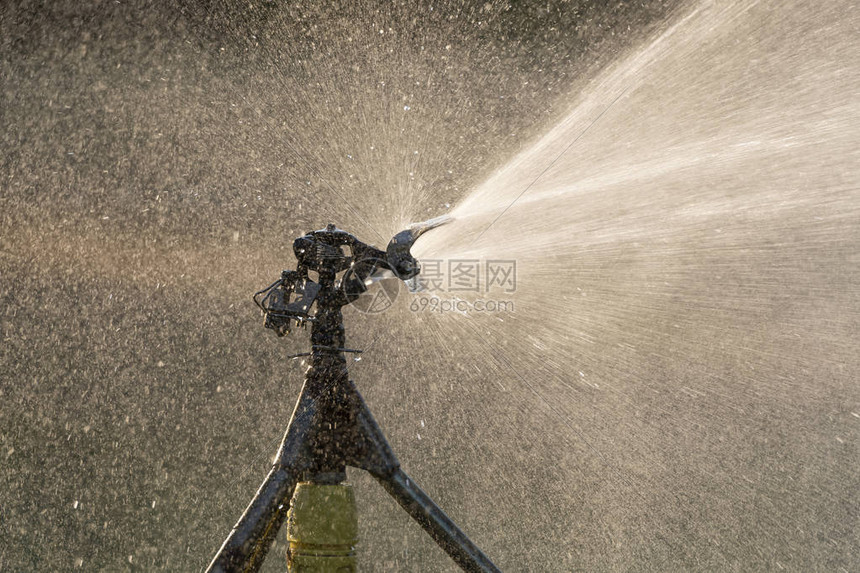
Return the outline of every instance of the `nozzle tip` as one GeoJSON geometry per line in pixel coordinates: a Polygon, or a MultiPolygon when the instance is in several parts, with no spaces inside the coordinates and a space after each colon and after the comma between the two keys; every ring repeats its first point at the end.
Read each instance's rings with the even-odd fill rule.
{"type": "Polygon", "coordinates": [[[455,219],[447,213],[438,217],[433,218],[423,222],[418,223],[414,223],[409,226],[409,230],[422,233],[451,222],[455,219]]]}

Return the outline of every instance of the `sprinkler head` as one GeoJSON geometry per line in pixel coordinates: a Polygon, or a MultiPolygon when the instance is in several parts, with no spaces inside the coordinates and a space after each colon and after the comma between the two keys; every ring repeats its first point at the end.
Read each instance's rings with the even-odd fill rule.
{"type": "Polygon", "coordinates": [[[414,277],[420,273],[420,263],[410,254],[411,247],[420,236],[430,230],[453,221],[453,218],[447,215],[443,215],[420,223],[413,224],[406,230],[400,232],[390,241],[386,250],[387,262],[400,279],[405,281],[414,277]]]}
{"type": "Polygon", "coordinates": [[[360,241],[354,236],[330,224],[324,229],[310,232],[294,241],[293,248],[297,261],[297,269],[283,271],[280,279],[254,295],[254,301],[265,316],[264,325],[281,336],[288,334],[294,326],[302,326],[317,319],[311,313],[311,307],[316,303],[318,313],[322,304],[327,309],[338,308],[354,301],[365,292],[370,284],[385,277],[388,271],[392,271],[401,280],[406,281],[418,275],[421,269],[419,263],[410,253],[411,246],[424,233],[453,219],[448,216],[444,216],[415,224],[394,236],[385,252],[360,241]],[[318,282],[309,278],[308,271],[318,272],[318,282]],[[336,278],[341,271],[347,271],[341,279],[336,278]],[[346,247],[351,253],[343,252],[346,247]]]}

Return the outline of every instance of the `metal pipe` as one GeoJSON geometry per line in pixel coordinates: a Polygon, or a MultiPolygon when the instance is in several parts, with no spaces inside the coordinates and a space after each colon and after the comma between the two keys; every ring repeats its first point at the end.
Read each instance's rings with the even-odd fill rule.
{"type": "Polygon", "coordinates": [[[344,484],[329,485],[303,482],[298,484],[291,500],[287,523],[287,538],[290,543],[287,562],[290,573],[355,573],[357,569],[356,558],[356,547],[358,539],[358,518],[354,494],[351,486],[344,484]]]}

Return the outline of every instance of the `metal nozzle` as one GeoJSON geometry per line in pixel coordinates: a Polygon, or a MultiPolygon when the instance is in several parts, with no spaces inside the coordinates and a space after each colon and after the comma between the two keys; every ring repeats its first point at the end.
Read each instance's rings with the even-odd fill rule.
{"type": "Polygon", "coordinates": [[[454,220],[448,215],[444,215],[419,223],[414,223],[406,230],[399,232],[390,242],[386,250],[386,258],[391,267],[401,280],[408,280],[420,273],[420,265],[410,252],[412,246],[419,237],[430,230],[454,220]]]}

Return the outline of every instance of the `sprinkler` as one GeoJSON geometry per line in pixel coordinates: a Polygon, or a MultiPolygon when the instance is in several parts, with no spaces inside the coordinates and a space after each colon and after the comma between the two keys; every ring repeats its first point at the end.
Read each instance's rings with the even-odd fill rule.
{"type": "Polygon", "coordinates": [[[284,521],[288,521],[289,571],[355,571],[356,515],[352,491],[345,483],[347,465],[369,472],[428,533],[464,571],[497,572],[498,568],[403,470],[358,389],[349,378],[345,354],[361,351],[347,348],[341,308],[357,299],[375,281],[392,274],[405,282],[419,274],[420,266],[409,250],[417,239],[424,233],[451,220],[446,216],[415,225],[395,235],[384,252],[360,241],[355,236],[332,225],[295,239],[293,247],[298,264],[296,270],[285,270],[277,281],[253,296],[264,316],[264,325],[282,337],[297,327],[311,326],[311,351],[298,355],[311,357],[302,390],[271,470],[207,569],[211,572],[257,572],[284,521]],[[310,271],[316,272],[317,280],[311,280],[310,271]]]}

